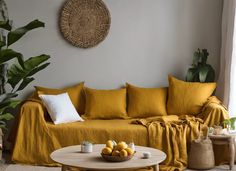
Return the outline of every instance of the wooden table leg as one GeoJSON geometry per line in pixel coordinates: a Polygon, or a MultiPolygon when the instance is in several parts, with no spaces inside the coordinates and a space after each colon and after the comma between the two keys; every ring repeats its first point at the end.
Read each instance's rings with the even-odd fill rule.
{"type": "Polygon", "coordinates": [[[158,165],[153,165],[153,167],[154,171],[159,171],[159,165],[157,164],[158,165]]]}
{"type": "Polygon", "coordinates": [[[234,137],[231,137],[229,141],[229,145],[230,157],[229,161],[230,160],[229,162],[230,166],[230,170],[232,170],[234,165],[235,151],[234,142],[234,140],[235,142],[234,137]]]}
{"type": "Polygon", "coordinates": [[[66,171],[66,167],[67,166],[63,165],[62,164],[61,171],[66,171]]]}

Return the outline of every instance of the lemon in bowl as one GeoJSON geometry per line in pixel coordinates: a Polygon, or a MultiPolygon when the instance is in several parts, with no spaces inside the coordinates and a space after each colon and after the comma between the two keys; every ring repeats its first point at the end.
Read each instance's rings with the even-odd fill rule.
{"type": "Polygon", "coordinates": [[[101,154],[104,159],[111,162],[120,162],[130,160],[134,155],[135,151],[132,150],[134,149],[129,148],[126,142],[122,141],[121,141],[117,143],[113,140],[108,140],[106,143],[106,147],[103,148],[101,154]]]}

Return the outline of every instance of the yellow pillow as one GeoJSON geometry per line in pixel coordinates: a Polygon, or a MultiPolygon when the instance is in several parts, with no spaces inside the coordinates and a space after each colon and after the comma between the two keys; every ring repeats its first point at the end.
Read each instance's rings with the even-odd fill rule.
{"type": "Polygon", "coordinates": [[[110,90],[99,90],[87,88],[85,88],[86,102],[86,106],[84,118],[95,119],[110,119],[121,118],[125,118],[127,117],[126,106],[126,89],[110,90]]]}
{"type": "Polygon", "coordinates": [[[187,114],[192,115],[196,115],[200,113],[202,108],[204,104],[214,91],[216,87],[216,83],[207,83],[191,82],[187,82],[179,80],[171,76],[169,76],[169,85],[168,94],[167,111],[168,115],[183,115],[187,114]]]}
{"type": "Polygon", "coordinates": [[[140,88],[126,83],[128,96],[128,115],[129,117],[138,118],[142,118],[156,116],[167,115],[166,109],[167,95],[167,88],[140,88]]]}
{"type": "Polygon", "coordinates": [[[35,86],[36,91],[37,95],[44,94],[48,94],[55,95],[67,92],[72,102],[76,109],[79,113],[80,114],[84,114],[85,108],[85,98],[83,94],[84,81],[74,86],[61,89],[54,89],[43,87],[35,86]]]}

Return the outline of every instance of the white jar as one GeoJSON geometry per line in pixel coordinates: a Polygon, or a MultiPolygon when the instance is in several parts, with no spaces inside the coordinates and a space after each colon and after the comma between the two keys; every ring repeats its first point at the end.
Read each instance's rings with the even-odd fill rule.
{"type": "Polygon", "coordinates": [[[151,153],[149,152],[143,152],[143,158],[146,159],[150,158],[151,157],[151,153]]]}
{"type": "Polygon", "coordinates": [[[133,142],[128,145],[130,149],[131,148],[134,152],[135,150],[135,146],[133,142]]]}
{"type": "Polygon", "coordinates": [[[88,144],[84,145],[82,143],[81,148],[81,152],[86,153],[91,153],[93,150],[93,145],[92,144],[88,144]]]}

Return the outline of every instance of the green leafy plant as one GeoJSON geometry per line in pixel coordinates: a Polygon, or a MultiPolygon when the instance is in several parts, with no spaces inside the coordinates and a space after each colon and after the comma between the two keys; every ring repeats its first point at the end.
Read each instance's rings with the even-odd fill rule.
{"type": "Polygon", "coordinates": [[[44,23],[38,20],[35,20],[22,27],[13,30],[9,20],[6,21],[0,21],[0,28],[6,32],[2,37],[0,41],[0,128],[6,128],[6,121],[7,121],[13,118],[13,114],[10,111],[16,107],[21,101],[14,98],[18,96],[18,93],[22,90],[34,80],[33,75],[47,67],[51,63],[45,63],[51,56],[43,54],[42,55],[31,57],[24,61],[23,55],[21,53],[14,50],[9,47],[15,43],[28,32],[32,30],[38,28],[46,26],[44,23]],[[6,89],[7,86],[11,88],[6,89]]]}
{"type": "Polygon", "coordinates": [[[207,49],[201,49],[203,50],[198,49],[198,50],[194,52],[193,60],[193,64],[192,64],[191,68],[189,68],[187,72],[186,81],[191,82],[214,82],[215,78],[215,72],[213,68],[210,64],[207,64],[207,59],[209,55],[207,49]]]}
{"type": "Polygon", "coordinates": [[[236,117],[232,117],[232,118],[224,120],[223,123],[224,127],[230,128],[231,130],[235,130],[235,125],[236,117]]]}
{"type": "Polygon", "coordinates": [[[88,145],[92,145],[93,143],[89,141],[82,141],[81,145],[88,146],[88,145]]]}

